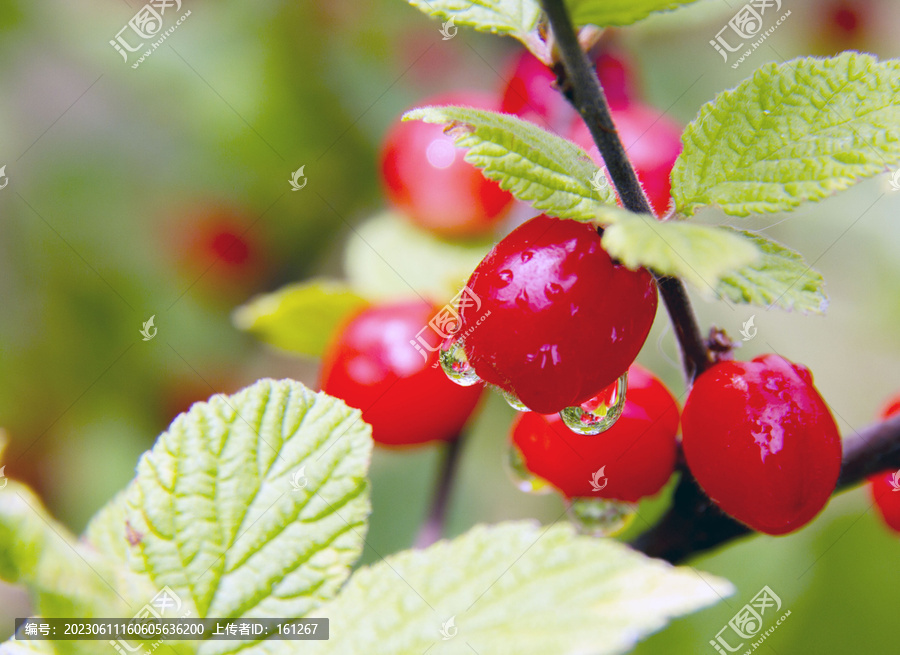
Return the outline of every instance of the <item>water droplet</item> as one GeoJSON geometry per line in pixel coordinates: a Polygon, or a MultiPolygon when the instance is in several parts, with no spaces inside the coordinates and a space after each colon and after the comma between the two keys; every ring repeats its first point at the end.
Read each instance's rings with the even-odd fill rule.
{"type": "Polygon", "coordinates": [[[525,465],[524,459],[518,447],[514,444],[510,442],[505,459],[505,467],[514,485],[522,492],[539,495],[550,494],[553,490],[552,485],[542,478],[535,475],[528,470],[525,465]]]}
{"type": "Polygon", "coordinates": [[[500,388],[499,390],[501,394],[509,405],[514,409],[521,412],[527,412],[531,410],[519,400],[514,394],[500,388]]]}
{"type": "Polygon", "coordinates": [[[551,282],[546,285],[545,290],[545,295],[549,298],[554,298],[562,294],[564,290],[561,284],[551,282]]]}
{"type": "Polygon", "coordinates": [[[632,523],[637,512],[637,504],[614,500],[594,498],[572,498],[567,511],[570,520],[576,527],[579,533],[596,537],[606,537],[613,536],[623,531],[632,523]]]}
{"type": "Polygon", "coordinates": [[[466,387],[476,384],[481,380],[468,360],[461,340],[451,337],[442,344],[439,355],[440,366],[451,381],[461,386],[466,387]]]}
{"type": "Polygon", "coordinates": [[[534,252],[530,250],[527,250],[521,253],[521,261],[523,262],[527,262],[531,260],[533,258],[534,252]]]}
{"type": "Polygon", "coordinates": [[[574,432],[584,435],[597,435],[611,428],[622,414],[626,399],[627,377],[627,371],[617,381],[606,388],[593,398],[580,405],[563,409],[559,414],[565,424],[574,432]]]}
{"type": "Polygon", "coordinates": [[[513,279],[513,272],[508,269],[502,269],[498,274],[501,280],[506,283],[510,283],[513,279]]]}

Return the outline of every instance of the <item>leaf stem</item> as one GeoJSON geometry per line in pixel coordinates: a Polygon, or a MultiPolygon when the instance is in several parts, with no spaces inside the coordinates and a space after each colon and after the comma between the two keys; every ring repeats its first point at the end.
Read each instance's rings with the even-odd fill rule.
{"type": "Polygon", "coordinates": [[[462,435],[458,435],[446,444],[439,467],[439,478],[434,490],[429,512],[417,535],[414,546],[418,548],[426,548],[442,538],[445,529],[447,510],[461,455],[463,439],[462,435]]]}
{"type": "MultiPolygon", "coordinates": [[[[558,87],[583,118],[599,150],[612,182],[625,208],[633,212],[653,214],[653,210],[642,188],[615,127],[610,110],[595,70],[587,54],[582,50],[563,0],[540,0],[548,19],[562,63],[555,66],[558,87]]],[[[679,279],[653,273],[672,322],[681,352],[685,375],[688,384],[712,363],[683,283],[679,279]]]]}

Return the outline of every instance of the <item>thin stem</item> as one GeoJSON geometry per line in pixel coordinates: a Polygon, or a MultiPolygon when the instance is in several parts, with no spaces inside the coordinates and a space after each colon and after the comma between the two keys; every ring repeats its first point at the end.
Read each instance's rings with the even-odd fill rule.
{"type": "MultiPolygon", "coordinates": [[[[593,65],[579,43],[563,0],[542,0],[563,65],[555,67],[558,87],[583,118],[599,150],[612,182],[625,208],[633,212],[653,214],[651,206],[642,188],[615,127],[610,110],[593,65]]],[[[664,303],[670,316],[679,345],[688,385],[711,364],[710,356],[683,284],[679,279],[654,273],[664,303]]]]}
{"type": "Polygon", "coordinates": [[[426,548],[442,538],[445,527],[447,510],[452,489],[459,463],[463,439],[461,435],[448,442],[445,446],[439,469],[439,478],[434,490],[430,509],[425,521],[421,527],[415,541],[415,548],[426,548]]]}

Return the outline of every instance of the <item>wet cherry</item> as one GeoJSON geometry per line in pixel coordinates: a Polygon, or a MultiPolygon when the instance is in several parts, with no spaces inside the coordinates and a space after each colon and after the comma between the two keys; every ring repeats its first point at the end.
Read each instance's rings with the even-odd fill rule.
{"type": "MultiPolygon", "coordinates": [[[[451,137],[444,133],[444,126],[416,121],[398,121],[390,129],[385,139],[381,157],[382,178],[388,200],[414,223],[441,235],[453,237],[471,237],[489,233],[505,215],[513,201],[512,195],[500,188],[499,184],[484,177],[478,169],[464,160],[465,150],[456,147],[451,137]]],[[[443,95],[424,100],[417,105],[459,105],[496,110],[496,103],[490,96],[469,91],[443,95]]]]}
{"type": "Polygon", "coordinates": [[[798,529],[813,519],[825,505],[833,491],[840,471],[842,451],[839,433],[830,412],[813,384],[809,370],[771,353],[747,362],[730,361],[718,363],[699,376],[692,388],[682,415],[683,447],[688,466],[702,488],[721,509],[757,531],[779,536],[798,529]]]}
{"type": "Polygon", "coordinates": [[[674,470],[679,419],[677,402],[662,383],[646,369],[634,364],[629,368],[627,397],[622,415],[614,425],[601,435],[591,437],[578,434],[567,428],[557,414],[543,415],[531,412],[517,416],[512,429],[512,445],[517,448],[528,471],[551,484],[568,498],[591,497],[633,502],[658,492],[671,476],[674,470]]]}
{"type": "Polygon", "coordinates": [[[528,409],[547,414],[586,402],[621,376],[635,359],[646,338],[657,309],[656,285],[647,270],[632,271],[612,260],[602,247],[600,234],[591,225],[542,215],[527,221],[498,243],[474,270],[467,287],[480,299],[480,307],[466,306],[460,310],[466,357],[479,377],[518,398],[528,409]],[[488,311],[490,316],[478,322],[488,311]]]}
{"type": "Polygon", "coordinates": [[[364,420],[372,424],[374,441],[384,445],[399,446],[451,439],[458,435],[471,414],[482,392],[482,386],[461,387],[447,379],[437,362],[438,353],[416,348],[411,344],[433,316],[436,309],[427,303],[415,301],[375,306],[363,310],[350,320],[331,343],[324,356],[320,378],[321,390],[343,400],[352,407],[361,409],[364,420]]]}

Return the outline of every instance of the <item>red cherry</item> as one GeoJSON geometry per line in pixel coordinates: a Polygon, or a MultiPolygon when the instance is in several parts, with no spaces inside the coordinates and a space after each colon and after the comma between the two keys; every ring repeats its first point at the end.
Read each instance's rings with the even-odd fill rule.
{"type": "Polygon", "coordinates": [[[437,363],[437,352],[428,352],[411,344],[433,316],[436,310],[428,303],[415,301],[375,306],[364,309],[352,318],[326,350],[320,376],[320,386],[324,392],[344,400],[349,406],[361,409],[363,419],[373,427],[373,440],[384,445],[398,446],[452,439],[458,435],[474,409],[482,391],[480,386],[463,388],[449,381],[437,363]]]}
{"type": "Polygon", "coordinates": [[[479,299],[480,307],[470,302],[461,308],[461,333],[466,335],[463,349],[479,378],[513,394],[532,411],[548,414],[586,402],[622,375],[637,356],[652,325],[657,305],[656,286],[647,270],[632,271],[612,260],[602,247],[600,234],[590,225],[541,215],[524,223],[496,245],[477,267],[468,281],[468,287],[479,299]]]}
{"type": "Polygon", "coordinates": [[[511,440],[520,452],[526,468],[532,473],[548,481],[567,497],[592,497],[634,502],[643,497],[657,493],[673,474],[676,456],[676,437],[679,421],[677,402],[662,383],[646,369],[634,363],[628,370],[629,375],[625,406],[622,415],[615,424],[601,435],[583,436],[571,431],[557,414],[543,415],[532,412],[519,415],[513,425],[511,440]],[[595,475],[602,467],[603,471],[595,483],[595,475]]]}
{"type": "MultiPolygon", "coordinates": [[[[682,149],[681,130],[675,122],[657,110],[638,102],[633,102],[622,108],[612,110],[612,117],[622,142],[657,216],[665,214],[669,207],[671,195],[671,171],[682,149]]],[[[603,161],[586,125],[579,119],[574,125],[570,134],[570,139],[585,150],[597,165],[601,166],[603,161]]]]}
{"type": "MultiPolygon", "coordinates": [[[[896,471],[889,471],[869,478],[871,496],[881,516],[886,524],[895,531],[900,532],[900,470],[896,471]]],[[[900,394],[889,402],[880,416],[884,419],[900,414],[900,394]]]]}
{"type": "MultiPolygon", "coordinates": [[[[505,215],[513,201],[513,196],[500,188],[499,184],[484,177],[478,169],[464,160],[465,150],[456,147],[452,138],[444,133],[444,126],[414,121],[399,121],[388,130],[381,157],[382,177],[388,199],[414,223],[441,235],[453,237],[468,237],[482,235],[492,230],[505,215]]],[[[496,110],[496,102],[489,95],[470,92],[460,92],[427,99],[419,105],[457,105],[496,110]]]]}
{"type": "MultiPolygon", "coordinates": [[[[524,50],[515,60],[509,80],[504,90],[500,108],[501,112],[514,114],[552,132],[567,133],[574,121],[578,120],[578,113],[554,86],[556,76],[552,71],[529,52],[524,50]]],[[[606,51],[597,58],[596,70],[610,107],[617,109],[627,106],[633,94],[631,80],[631,69],[621,53],[606,51]]]]}
{"type": "Polygon", "coordinates": [[[771,353],[748,362],[719,362],[697,378],[682,413],[683,447],[688,466],[702,488],[721,509],[759,532],[778,535],[794,531],[812,520],[825,505],[834,489],[841,467],[842,447],[837,427],[826,405],[813,385],[810,371],[771,353]]]}

